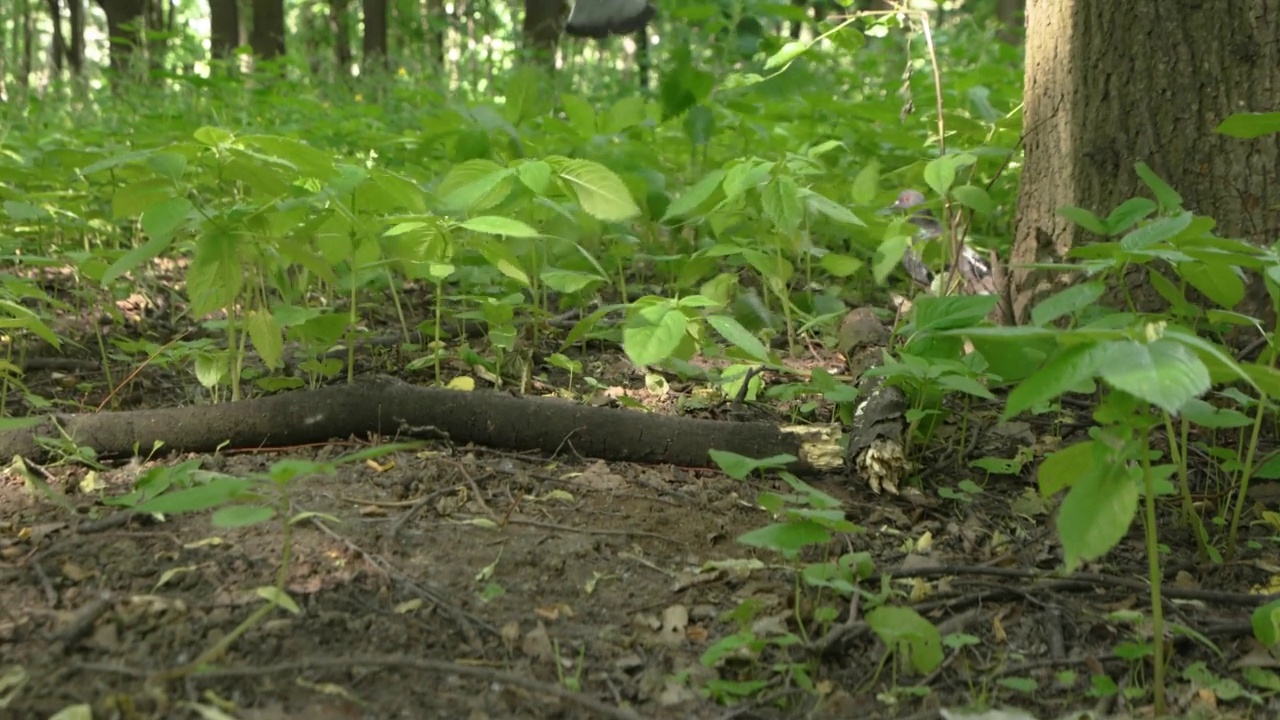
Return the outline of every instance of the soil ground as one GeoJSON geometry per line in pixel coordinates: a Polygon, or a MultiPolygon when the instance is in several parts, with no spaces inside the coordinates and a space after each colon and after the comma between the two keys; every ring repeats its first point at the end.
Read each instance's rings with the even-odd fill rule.
{"type": "MultiPolygon", "coordinates": [[[[788,491],[779,480],[739,482],[718,473],[439,445],[295,480],[289,497],[293,513],[314,513],[285,529],[278,521],[227,531],[201,513],[157,518],[118,514],[102,500],[128,491],[142,469],[191,459],[174,456],[93,473],[72,465],[45,468],[65,504],[37,492],[13,470],[0,476],[0,688],[2,719],[44,718],[84,703],[100,718],[468,718],[934,718],[939,708],[1020,707],[1043,719],[1074,709],[1147,714],[1151,677],[1141,651],[1149,641],[1140,526],[1090,574],[1063,581],[1037,576],[1062,566],[1049,506],[1037,504],[1029,469],[1016,476],[971,474],[965,457],[931,464],[918,489],[896,496],[874,494],[842,477],[818,478],[813,484],[843,501],[847,518],[864,528],[793,564],[735,541],[774,519],[755,502],[761,490],[788,491]],[[847,552],[869,552],[876,573],[862,588],[922,613],[948,637],[943,666],[921,677],[900,666],[863,622],[861,604],[803,587],[795,568],[847,552]],[[273,585],[288,547],[287,588],[298,612],[275,608],[202,672],[159,682],[154,673],[178,669],[233,632],[264,603],[256,589],[273,585]],[[801,638],[703,663],[707,650],[744,629],[761,638],[801,638]],[[826,604],[840,613],[828,626],[813,622],[814,608],[826,604]],[[821,642],[834,626],[845,630],[839,642],[821,642]]],[[[1218,717],[1278,717],[1280,704],[1259,691],[1214,683],[1237,676],[1233,663],[1276,664],[1251,649],[1247,593],[1270,582],[1275,553],[1268,528],[1258,526],[1246,560],[1217,567],[1200,565],[1181,531],[1166,531],[1170,619],[1178,625],[1170,674],[1175,709],[1218,717]]],[[[328,460],[364,447],[352,440],[327,446],[203,455],[202,468],[234,475],[260,473],[282,458],[328,460]]],[[[985,425],[1011,449],[1038,441],[1034,427],[985,425]]],[[[184,401],[177,391],[146,397],[146,406],[184,401]]]]}

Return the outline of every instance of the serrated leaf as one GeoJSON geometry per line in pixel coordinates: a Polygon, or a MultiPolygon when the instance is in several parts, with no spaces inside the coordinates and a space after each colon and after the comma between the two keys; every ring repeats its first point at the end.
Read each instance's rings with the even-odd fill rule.
{"type": "Polygon", "coordinates": [[[601,221],[614,222],[626,220],[640,214],[640,210],[622,179],[603,165],[589,160],[561,158],[548,158],[549,163],[576,197],[584,212],[601,221]]]}
{"type": "Polygon", "coordinates": [[[487,234],[513,237],[528,238],[540,237],[540,233],[525,223],[515,219],[496,216],[478,216],[462,222],[460,226],[466,229],[487,234]]]}

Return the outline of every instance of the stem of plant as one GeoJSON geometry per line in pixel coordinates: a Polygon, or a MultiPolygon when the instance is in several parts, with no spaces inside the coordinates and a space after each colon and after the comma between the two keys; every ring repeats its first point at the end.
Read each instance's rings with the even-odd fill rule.
{"type": "Polygon", "coordinates": [[[1259,397],[1257,404],[1255,418],[1241,473],[1241,479],[1234,509],[1229,533],[1226,557],[1228,561],[1234,559],[1237,545],[1238,530],[1243,508],[1247,499],[1247,495],[1261,427],[1267,405],[1265,397],[1259,397]]]}
{"type": "Polygon", "coordinates": [[[1145,423],[1140,433],[1139,450],[1142,454],[1142,475],[1144,486],[1145,535],[1151,598],[1154,675],[1154,715],[1161,718],[1165,713],[1166,702],[1165,691],[1165,645],[1161,585],[1162,581],[1156,521],[1155,486],[1150,457],[1150,428],[1145,423]]]}

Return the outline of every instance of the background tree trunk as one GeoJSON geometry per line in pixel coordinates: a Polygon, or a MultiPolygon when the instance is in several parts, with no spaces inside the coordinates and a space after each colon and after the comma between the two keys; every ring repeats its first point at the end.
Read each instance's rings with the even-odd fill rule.
{"type": "Polygon", "coordinates": [[[385,70],[388,66],[388,8],[386,0],[362,0],[364,24],[362,51],[362,70],[366,73],[373,73],[378,70],[385,70]]]}
{"type": "Polygon", "coordinates": [[[210,32],[211,54],[214,59],[221,60],[229,60],[233,55],[234,49],[240,45],[240,35],[239,8],[236,0],[209,0],[210,10],[210,32]]]}
{"type": "Polygon", "coordinates": [[[60,76],[64,66],[64,60],[68,53],[68,47],[62,27],[62,17],[60,0],[45,0],[50,15],[52,30],[52,42],[50,48],[50,54],[51,64],[56,74],[60,76]]]}
{"type": "MultiPolygon", "coordinates": [[[[1074,280],[1061,274],[1045,275],[1015,266],[1038,261],[1060,261],[1068,250],[1083,240],[1085,233],[1056,214],[1058,207],[1077,206],[1104,217],[1126,198],[1148,194],[1133,170],[1141,160],[1183,195],[1186,209],[1217,219],[1217,234],[1268,244],[1280,236],[1280,135],[1244,141],[1213,133],[1214,128],[1230,114],[1246,111],[1273,111],[1280,106],[1280,3],[1275,0],[1205,0],[1193,3],[1161,3],[1159,11],[1101,0],[1028,0],[1024,105],[1025,157],[1010,271],[1014,318],[1022,323],[1037,300],[1074,280]]],[[[1134,273],[1133,296],[1143,310],[1159,305],[1141,273],[1134,273]]],[[[1260,312],[1243,304],[1238,311],[1260,312]]],[[[1255,292],[1249,298],[1268,302],[1255,292]]]]}
{"type": "Polygon", "coordinates": [[[69,32],[70,32],[68,59],[73,75],[77,77],[82,76],[84,68],[85,52],[85,15],[84,0],[67,0],[68,12],[70,24],[69,32]]]}
{"type": "Polygon", "coordinates": [[[563,27],[567,6],[565,0],[525,0],[525,14],[523,25],[524,47],[533,61],[554,71],[556,50],[563,27]]]}
{"type": "Polygon", "coordinates": [[[128,67],[131,58],[140,45],[139,40],[143,25],[144,9],[144,0],[96,0],[106,16],[109,40],[110,67],[117,72],[122,71],[128,67]],[[126,30],[125,25],[131,25],[132,29],[126,30]]]}
{"type": "Polygon", "coordinates": [[[283,0],[253,0],[252,9],[252,29],[250,35],[250,44],[256,59],[268,60],[285,55],[286,50],[285,37],[285,18],[283,0]]]}
{"type": "Polygon", "coordinates": [[[333,38],[335,58],[338,68],[339,76],[345,79],[350,79],[353,56],[350,34],[350,19],[348,15],[349,0],[330,0],[329,7],[329,23],[333,38]]]}

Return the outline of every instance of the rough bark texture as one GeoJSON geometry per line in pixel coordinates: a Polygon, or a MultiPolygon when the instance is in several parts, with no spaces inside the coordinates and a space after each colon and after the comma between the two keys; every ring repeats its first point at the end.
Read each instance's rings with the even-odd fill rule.
{"type": "MultiPolygon", "coordinates": [[[[1070,277],[1037,274],[1017,265],[1039,261],[1057,261],[1086,235],[1055,214],[1058,207],[1074,205],[1104,216],[1130,196],[1150,196],[1134,172],[1134,164],[1142,160],[1183,195],[1187,209],[1217,219],[1217,234],[1270,244],[1280,236],[1280,138],[1275,135],[1245,142],[1212,132],[1231,113],[1275,111],[1280,105],[1280,0],[1204,0],[1152,3],[1115,3],[1104,0],[1029,0],[1027,7],[1025,161],[1011,265],[1012,296],[1016,319],[1023,322],[1037,299],[1073,281],[1070,277]]],[[[1139,284],[1136,299],[1151,299],[1153,294],[1139,284]]]]}
{"type": "Polygon", "coordinates": [[[210,10],[210,37],[212,57],[219,60],[227,60],[231,58],[234,50],[240,43],[240,29],[238,4],[236,0],[209,0],[210,10]]]}
{"type": "Polygon", "coordinates": [[[286,50],[285,41],[285,18],[283,0],[253,0],[252,28],[249,40],[255,57],[260,60],[268,60],[284,55],[286,50]]]}

